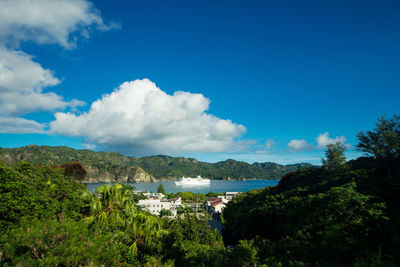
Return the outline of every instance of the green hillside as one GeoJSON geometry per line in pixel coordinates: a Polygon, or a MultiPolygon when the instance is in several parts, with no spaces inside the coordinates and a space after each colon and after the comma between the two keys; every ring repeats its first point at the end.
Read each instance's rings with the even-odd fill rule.
{"type": "Polygon", "coordinates": [[[215,163],[200,162],[192,158],[174,157],[160,155],[140,158],[133,157],[129,157],[113,152],[96,152],[88,150],[78,150],[63,146],[57,147],[29,145],[29,146],[17,148],[0,148],[0,159],[12,164],[22,160],[36,164],[41,164],[49,166],[58,165],[75,161],[81,162],[88,171],[91,182],[98,181],[103,181],[107,176],[107,181],[121,181],[120,177],[125,177],[137,172],[137,169],[144,172],[148,177],[153,177],[157,179],[175,179],[185,176],[195,176],[200,175],[207,178],[214,179],[279,179],[285,174],[311,165],[305,163],[289,165],[281,165],[269,162],[249,164],[245,162],[237,161],[230,159],[215,163]]]}

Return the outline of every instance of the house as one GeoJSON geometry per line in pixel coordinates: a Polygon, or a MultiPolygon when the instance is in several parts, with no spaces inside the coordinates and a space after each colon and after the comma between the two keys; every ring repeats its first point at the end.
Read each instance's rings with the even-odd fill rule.
{"type": "Polygon", "coordinates": [[[226,204],[230,201],[238,194],[240,193],[238,192],[227,192],[223,195],[217,197],[219,198],[226,204]]]}
{"type": "Polygon", "coordinates": [[[221,195],[217,197],[211,197],[207,198],[207,210],[211,213],[222,213],[222,211],[225,207],[227,203],[233,199],[239,192],[227,192],[223,195],[221,195]]]}
{"type": "Polygon", "coordinates": [[[222,212],[225,207],[225,203],[221,200],[223,199],[218,199],[210,203],[209,207],[209,211],[213,213],[222,213],[222,212]]]}
{"type": "Polygon", "coordinates": [[[139,200],[138,205],[139,206],[148,211],[152,214],[155,215],[159,215],[162,209],[169,210],[172,212],[174,218],[175,217],[177,216],[177,210],[182,206],[181,202],[181,198],[179,196],[179,198],[168,200],[155,199],[151,199],[139,200]]]}
{"type": "Polygon", "coordinates": [[[178,204],[181,205],[182,204],[181,201],[181,197],[176,197],[178,198],[174,198],[168,199],[168,201],[174,204],[178,204]]]}
{"type": "Polygon", "coordinates": [[[225,198],[229,201],[233,199],[238,193],[239,195],[239,192],[226,192],[225,194],[225,198]]]}
{"type": "Polygon", "coordinates": [[[208,197],[206,201],[207,201],[207,206],[210,206],[212,202],[219,199],[218,197],[208,197]]]}

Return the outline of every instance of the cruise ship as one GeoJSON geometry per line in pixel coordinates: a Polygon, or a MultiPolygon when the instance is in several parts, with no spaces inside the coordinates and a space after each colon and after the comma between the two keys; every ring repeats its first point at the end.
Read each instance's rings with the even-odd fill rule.
{"type": "Polygon", "coordinates": [[[175,181],[175,184],[178,185],[192,185],[196,186],[201,185],[210,185],[210,179],[205,179],[200,176],[200,175],[196,177],[198,178],[182,177],[179,181],[175,181]]]}

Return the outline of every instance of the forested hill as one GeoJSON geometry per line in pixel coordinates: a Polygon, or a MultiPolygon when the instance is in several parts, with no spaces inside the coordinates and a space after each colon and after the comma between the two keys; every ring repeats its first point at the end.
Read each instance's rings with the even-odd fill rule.
{"type": "Polygon", "coordinates": [[[212,179],[279,179],[285,174],[311,165],[307,163],[294,164],[290,165],[281,165],[269,162],[249,164],[245,162],[237,161],[230,159],[215,163],[200,162],[192,158],[162,156],[162,155],[138,158],[134,157],[129,157],[113,152],[96,152],[88,150],[78,150],[63,146],[57,147],[29,145],[24,147],[16,148],[0,148],[0,159],[8,163],[15,163],[21,160],[37,164],[52,166],[76,161],[81,162],[88,172],[88,182],[146,182],[155,181],[158,179],[175,179],[185,176],[195,176],[200,175],[212,179]]]}

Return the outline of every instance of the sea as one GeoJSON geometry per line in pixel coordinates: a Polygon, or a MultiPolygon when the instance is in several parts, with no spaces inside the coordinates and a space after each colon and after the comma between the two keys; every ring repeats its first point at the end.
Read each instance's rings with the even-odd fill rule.
{"type": "MultiPolygon", "coordinates": [[[[153,183],[124,183],[129,185],[134,186],[136,191],[140,191],[157,192],[157,189],[160,184],[163,184],[164,188],[167,193],[187,192],[200,193],[205,194],[211,191],[215,193],[228,192],[246,192],[250,190],[255,189],[271,186],[276,186],[279,182],[279,180],[255,180],[239,181],[229,180],[231,181],[223,180],[211,180],[210,185],[175,185],[174,181],[165,181],[153,183]]],[[[90,183],[86,185],[91,192],[95,192],[98,187],[107,183],[90,183]]]]}

